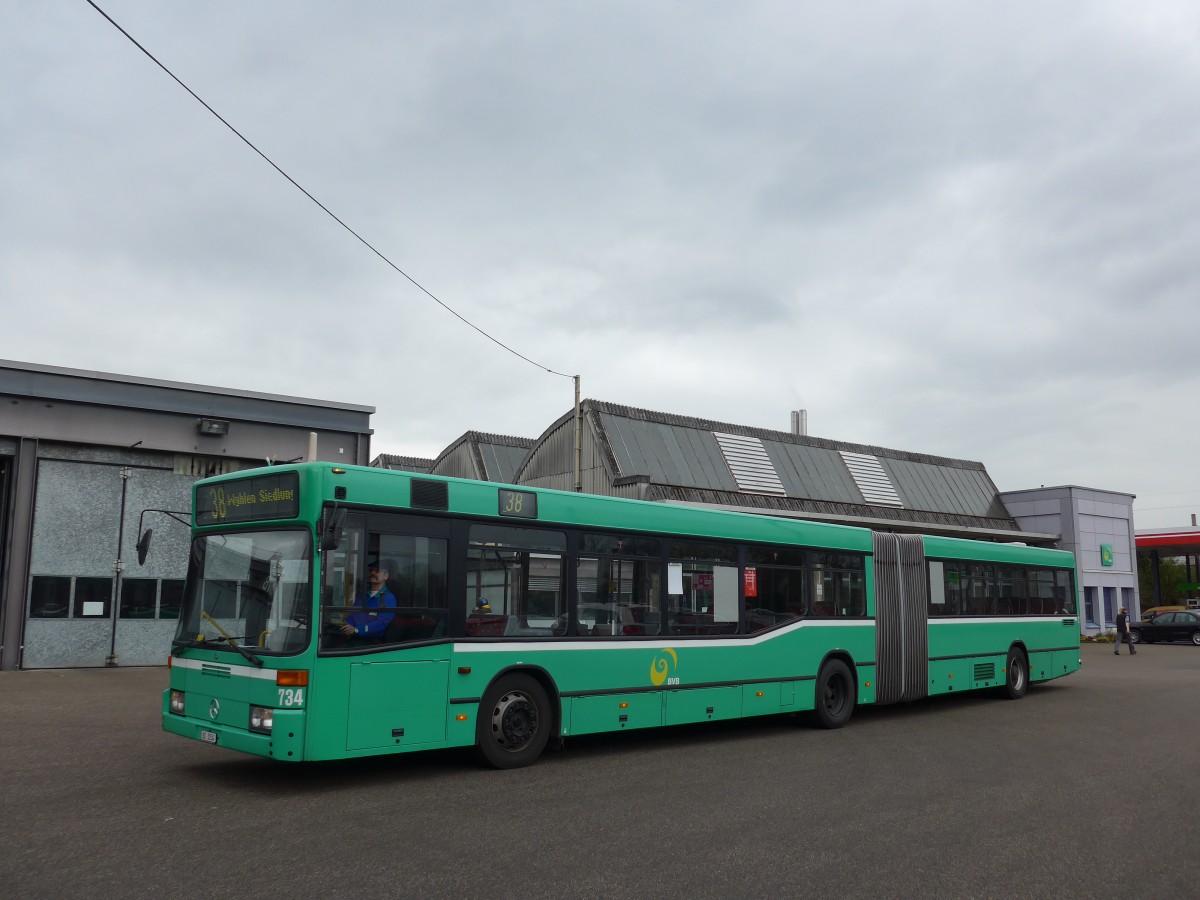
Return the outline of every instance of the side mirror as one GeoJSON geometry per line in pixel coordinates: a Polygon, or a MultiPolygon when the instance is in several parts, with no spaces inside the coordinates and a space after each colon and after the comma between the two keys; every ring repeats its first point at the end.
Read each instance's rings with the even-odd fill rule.
{"type": "Polygon", "coordinates": [[[347,512],[345,508],[328,510],[322,528],[320,540],[320,550],[325,551],[335,550],[341,542],[345,524],[347,512]]]}
{"type": "Polygon", "coordinates": [[[149,551],[152,534],[152,529],[147,528],[136,544],[136,548],[139,565],[144,565],[149,551]]]}

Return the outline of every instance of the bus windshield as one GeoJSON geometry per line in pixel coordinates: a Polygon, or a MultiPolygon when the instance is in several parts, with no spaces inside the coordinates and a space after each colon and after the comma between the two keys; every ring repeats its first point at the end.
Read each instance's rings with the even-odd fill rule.
{"type": "Polygon", "coordinates": [[[296,653],[308,646],[311,603],[311,542],[309,533],[301,529],[199,535],[193,540],[183,606],[175,641],[186,644],[217,642],[251,650],[255,653],[296,653]]]}

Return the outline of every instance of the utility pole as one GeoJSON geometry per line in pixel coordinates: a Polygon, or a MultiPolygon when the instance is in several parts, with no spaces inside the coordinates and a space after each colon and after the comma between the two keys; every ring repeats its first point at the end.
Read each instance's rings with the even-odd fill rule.
{"type": "Polygon", "coordinates": [[[582,443],[581,445],[582,432],[580,404],[580,375],[573,375],[575,395],[575,437],[574,470],[575,480],[574,489],[577,493],[582,491],[581,474],[582,443]]]}

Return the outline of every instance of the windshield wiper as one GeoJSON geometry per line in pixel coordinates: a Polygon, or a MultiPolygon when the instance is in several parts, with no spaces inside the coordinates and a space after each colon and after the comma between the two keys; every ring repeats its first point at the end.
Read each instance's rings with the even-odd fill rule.
{"type": "Polygon", "coordinates": [[[227,643],[240,654],[259,668],[262,668],[264,664],[260,658],[235,641],[233,636],[223,635],[212,639],[208,642],[215,643],[227,643]]]}
{"type": "Polygon", "coordinates": [[[182,649],[203,647],[209,644],[219,644],[226,643],[258,668],[262,668],[264,664],[261,659],[241,645],[237,644],[233,636],[221,635],[213,638],[201,636],[194,640],[174,644],[171,653],[177,657],[182,649]]]}

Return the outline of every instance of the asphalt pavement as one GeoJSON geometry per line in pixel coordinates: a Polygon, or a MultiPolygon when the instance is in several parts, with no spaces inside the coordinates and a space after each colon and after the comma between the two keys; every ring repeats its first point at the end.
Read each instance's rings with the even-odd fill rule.
{"type": "Polygon", "coordinates": [[[1032,689],[1018,702],[978,695],[946,696],[903,706],[859,709],[847,728],[827,733],[779,718],[575,739],[527,769],[499,772],[480,768],[469,751],[447,751],[342,763],[286,764],[253,758],[164,734],[158,722],[165,668],[0,672],[0,893],[12,898],[351,897],[561,898],[565,897],[1166,898],[1198,896],[1200,829],[1200,647],[1144,645],[1135,657],[1114,657],[1110,645],[1084,645],[1081,672],[1032,689]]]}

